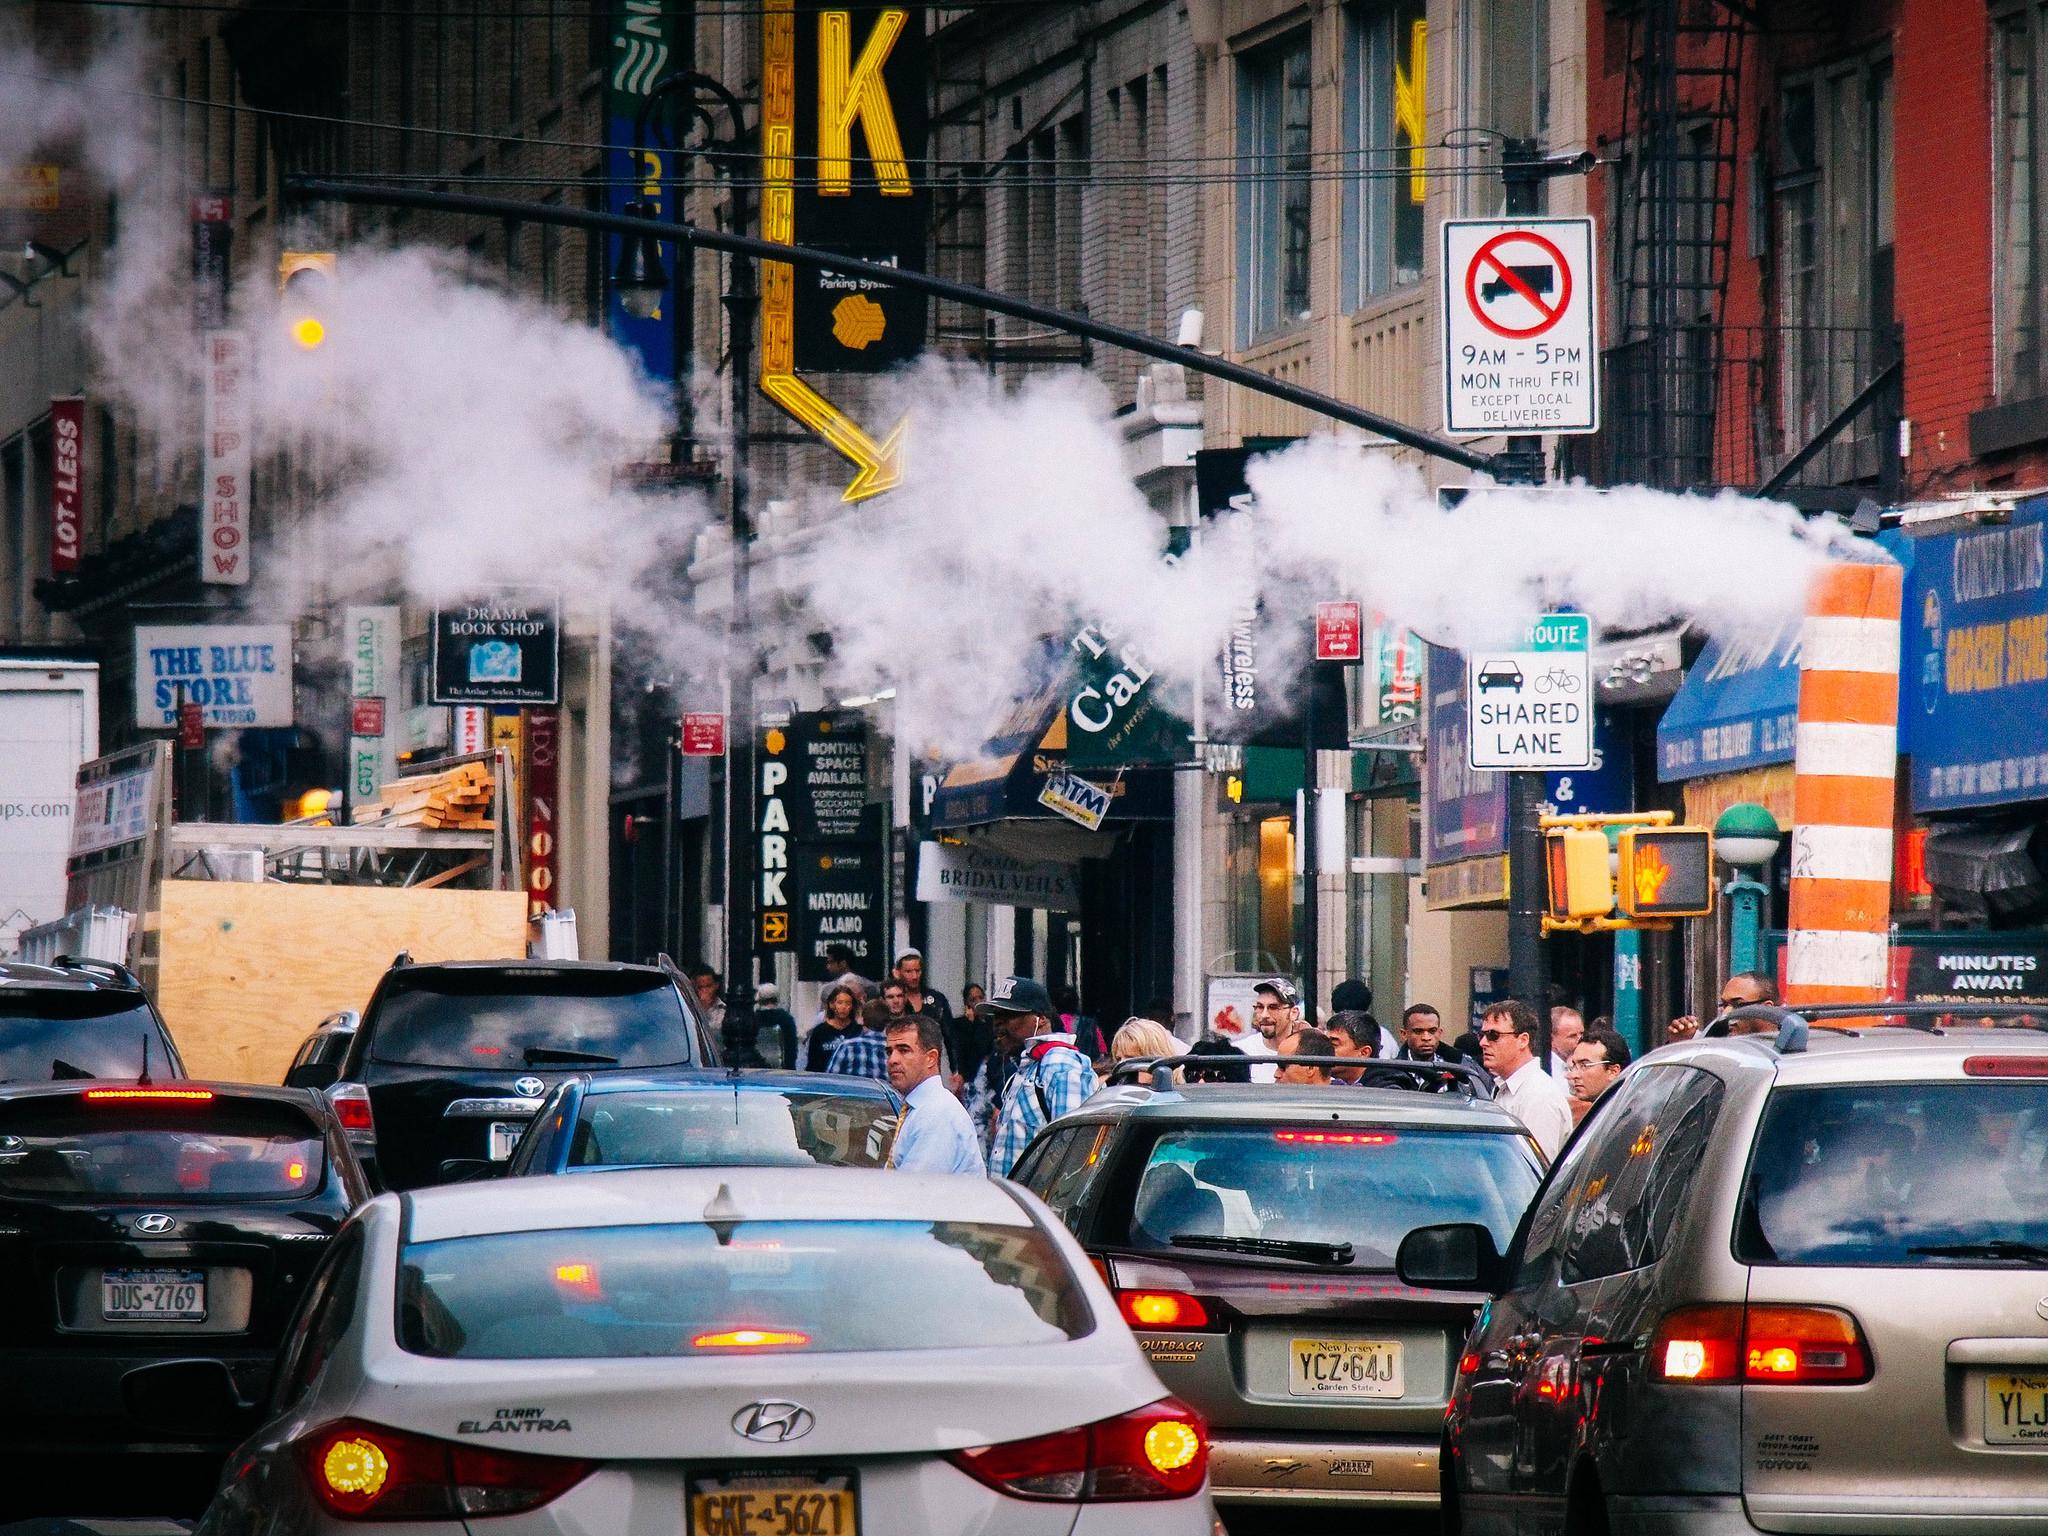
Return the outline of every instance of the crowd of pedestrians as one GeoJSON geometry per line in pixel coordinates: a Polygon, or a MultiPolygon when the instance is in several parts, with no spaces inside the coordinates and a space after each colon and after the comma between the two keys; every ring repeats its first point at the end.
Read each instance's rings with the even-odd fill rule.
{"type": "MultiPolygon", "coordinates": [[[[700,967],[690,978],[711,1023],[725,1034],[728,1058],[749,1065],[779,1065],[887,1081],[907,1103],[890,1165],[915,1170],[1006,1175],[1039,1129],[1082,1104],[1121,1063],[1168,1058],[1173,1082],[1272,1082],[1305,1086],[1428,1087],[1430,1075],[1383,1062],[1477,1067],[1492,1080],[1494,1101],[1519,1119],[1546,1158],[1554,1158],[1577,1125],[1632,1066],[1631,1046],[1601,1018],[1589,1024],[1578,1009],[1562,1003],[1549,1009],[1547,1065],[1538,1055],[1538,1015],[1518,999],[1487,1003],[1476,1028],[1448,1040],[1441,1011],[1424,1001],[1409,1002],[1395,1028],[1377,1021],[1368,984],[1347,979],[1332,990],[1330,1015],[1311,1023],[1296,983],[1283,976],[1254,984],[1250,1028],[1223,1032],[1241,1016],[1219,1018],[1219,1029],[1189,1043],[1169,1029],[1164,1004],[1109,1033],[1081,1011],[1075,995],[1022,975],[964,987],[958,1008],[929,982],[922,953],[907,949],[878,982],[859,975],[852,952],[835,945],[825,955],[829,982],[807,1033],[780,1003],[773,983],[761,984],[736,1038],[715,971],[700,967]]],[[[1719,999],[1724,1009],[1776,998],[1767,978],[1738,972],[1719,999]]],[[[1670,1038],[1686,1038],[1694,1020],[1674,1020],[1670,1038]]]]}

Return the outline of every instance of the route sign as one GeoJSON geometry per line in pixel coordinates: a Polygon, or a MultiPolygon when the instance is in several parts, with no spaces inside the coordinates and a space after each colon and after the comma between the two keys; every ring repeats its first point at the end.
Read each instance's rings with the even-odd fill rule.
{"type": "Polygon", "coordinates": [[[1475,770],[1532,770],[1583,769],[1592,766],[1594,706],[1591,691],[1590,618],[1578,613],[1551,613],[1529,623],[1513,650],[1468,653],[1468,765],[1475,770]]]}
{"type": "Polygon", "coordinates": [[[1442,278],[1445,426],[1451,432],[1522,434],[1580,434],[1598,431],[1595,264],[1591,218],[1444,220],[1442,278]]]}

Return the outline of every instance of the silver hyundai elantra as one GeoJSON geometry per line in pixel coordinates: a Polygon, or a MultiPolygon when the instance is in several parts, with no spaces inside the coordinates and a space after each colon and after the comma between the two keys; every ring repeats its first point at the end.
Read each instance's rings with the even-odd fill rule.
{"type": "Polygon", "coordinates": [[[341,1532],[368,1520],[451,1536],[481,1516],[502,1536],[895,1536],[915,1532],[1210,1536],[1206,1426],[1163,1389],[1084,1255],[1032,1195],[1003,1181],[842,1169],[714,1168],[637,1171],[442,1187],[372,1200],[338,1236],[289,1333],[268,1422],[230,1458],[203,1536],[341,1532]]]}

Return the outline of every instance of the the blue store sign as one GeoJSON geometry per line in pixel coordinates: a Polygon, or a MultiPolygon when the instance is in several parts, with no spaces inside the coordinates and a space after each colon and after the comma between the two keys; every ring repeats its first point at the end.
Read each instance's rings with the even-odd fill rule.
{"type": "Polygon", "coordinates": [[[2044,524],[2048,524],[2048,498],[2025,503],[2004,523],[1919,540],[1906,588],[1901,713],[1902,750],[1911,756],[1913,811],[1928,812],[2048,798],[2048,559],[2044,559],[2044,524]]]}

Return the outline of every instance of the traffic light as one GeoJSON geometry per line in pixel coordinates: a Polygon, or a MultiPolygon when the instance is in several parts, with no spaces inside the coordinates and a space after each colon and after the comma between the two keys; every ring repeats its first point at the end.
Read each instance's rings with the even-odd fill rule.
{"type": "Polygon", "coordinates": [[[1705,916],[1712,912],[1714,900],[1712,844],[1710,829],[1696,825],[1625,829],[1619,833],[1619,904],[1623,913],[1638,920],[1705,916]]]}
{"type": "Polygon", "coordinates": [[[1551,828],[1545,832],[1548,915],[1559,922],[1606,917],[1615,905],[1614,888],[1610,873],[1608,840],[1602,831],[1591,828],[1551,828]]]}
{"type": "Polygon", "coordinates": [[[311,352],[324,344],[336,280],[336,256],[330,252],[284,251],[279,259],[280,308],[289,335],[300,349],[311,352]]]}

